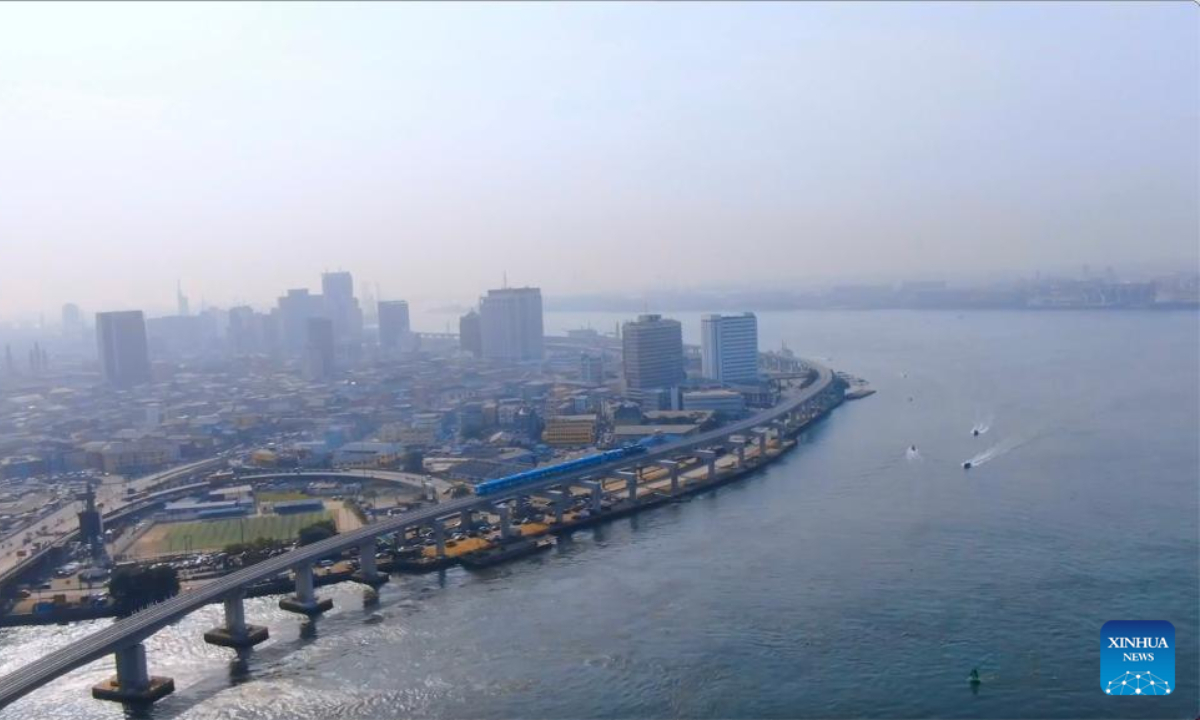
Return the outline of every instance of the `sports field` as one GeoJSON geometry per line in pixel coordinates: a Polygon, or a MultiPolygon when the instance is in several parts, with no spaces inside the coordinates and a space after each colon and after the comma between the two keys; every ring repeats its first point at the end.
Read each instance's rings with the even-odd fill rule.
{"type": "Polygon", "coordinates": [[[269,515],[230,519],[158,524],[138,540],[139,555],[166,555],[189,552],[219,551],[234,543],[249,542],[259,538],[289,541],[296,538],[301,528],[333,517],[328,510],[290,515],[269,515]]]}

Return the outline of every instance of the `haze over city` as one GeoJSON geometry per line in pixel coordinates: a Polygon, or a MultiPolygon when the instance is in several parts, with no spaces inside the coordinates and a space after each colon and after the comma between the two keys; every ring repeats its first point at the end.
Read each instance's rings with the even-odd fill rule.
{"type": "Polygon", "coordinates": [[[6,720],[401,718],[1059,718],[1194,717],[1200,689],[1200,2],[348,2],[0,3],[0,715],[6,720]]]}
{"type": "Polygon", "coordinates": [[[308,4],[10,5],[0,9],[0,319],[55,317],[64,301],[94,310],[142,308],[152,315],[174,309],[177,278],[196,304],[270,306],[285,288],[310,286],[322,270],[345,269],[382,298],[469,304],[488,286],[538,284],[549,296],[702,287],[779,286],[868,279],[984,280],[1089,265],[1134,274],[1194,270],[1197,261],[1200,64],[1193,4],[1012,4],[510,5],[308,4]]]}

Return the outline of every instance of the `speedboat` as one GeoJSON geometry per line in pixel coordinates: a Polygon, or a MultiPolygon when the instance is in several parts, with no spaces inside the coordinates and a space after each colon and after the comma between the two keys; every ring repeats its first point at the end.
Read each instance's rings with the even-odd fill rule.
{"type": "Polygon", "coordinates": [[[915,445],[910,445],[909,451],[914,453],[917,452],[917,449],[915,445]]]}
{"type": "Polygon", "coordinates": [[[977,437],[981,434],[980,430],[977,428],[973,428],[972,431],[972,435],[977,437]]]}
{"type": "Polygon", "coordinates": [[[971,469],[973,465],[971,461],[964,461],[961,466],[965,469],[971,469]]]}

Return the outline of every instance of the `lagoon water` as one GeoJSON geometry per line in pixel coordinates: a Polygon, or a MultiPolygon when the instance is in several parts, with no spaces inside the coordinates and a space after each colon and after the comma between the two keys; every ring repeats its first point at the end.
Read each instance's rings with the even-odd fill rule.
{"type": "MultiPolygon", "coordinates": [[[[154,718],[306,718],[963,717],[1192,717],[1200,705],[1198,532],[1200,469],[1200,324],[1194,312],[940,312],[769,312],[760,316],[761,345],[789,348],[870,380],[878,395],[845,405],[804,436],[803,445],[777,464],[716,492],[576,535],[550,553],[485,572],[392,578],[377,609],[362,610],[360,589],[349,584],[321,590],[337,603],[310,638],[302,639],[298,621],[264,598],[247,603],[250,619],[271,626],[272,639],[242,662],[201,642],[201,631],[219,623],[220,608],[209,607],[147,641],[151,671],[175,677],[178,691],[149,711],[154,718]],[[1111,619],[1170,620],[1176,627],[1177,692],[1165,697],[1109,697],[1100,691],[1100,628],[1111,619]],[[976,666],[984,680],[974,691],[965,678],[976,666]]],[[[5,719],[121,718],[122,708],[90,699],[89,686],[112,673],[108,660],[80,669],[0,712],[5,719]]],[[[0,672],[7,672],[98,627],[88,625],[0,630],[0,672]]],[[[621,315],[547,313],[547,332],[588,325],[608,330],[621,315]]],[[[680,314],[687,341],[698,341],[699,314],[680,314]]]]}

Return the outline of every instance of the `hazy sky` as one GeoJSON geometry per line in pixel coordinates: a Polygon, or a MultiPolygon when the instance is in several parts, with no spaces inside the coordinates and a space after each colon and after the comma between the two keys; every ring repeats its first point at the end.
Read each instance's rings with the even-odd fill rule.
{"type": "Polygon", "coordinates": [[[318,286],[321,269],[345,268],[392,299],[469,301],[507,272],[509,284],[535,284],[552,293],[820,280],[837,276],[954,278],[1056,267],[1196,266],[1200,241],[1200,11],[1194,3],[790,4],[239,4],[0,4],[0,318],[50,312],[69,299],[90,310],[171,307],[178,277],[196,304],[269,303],[287,287],[318,286]]]}

